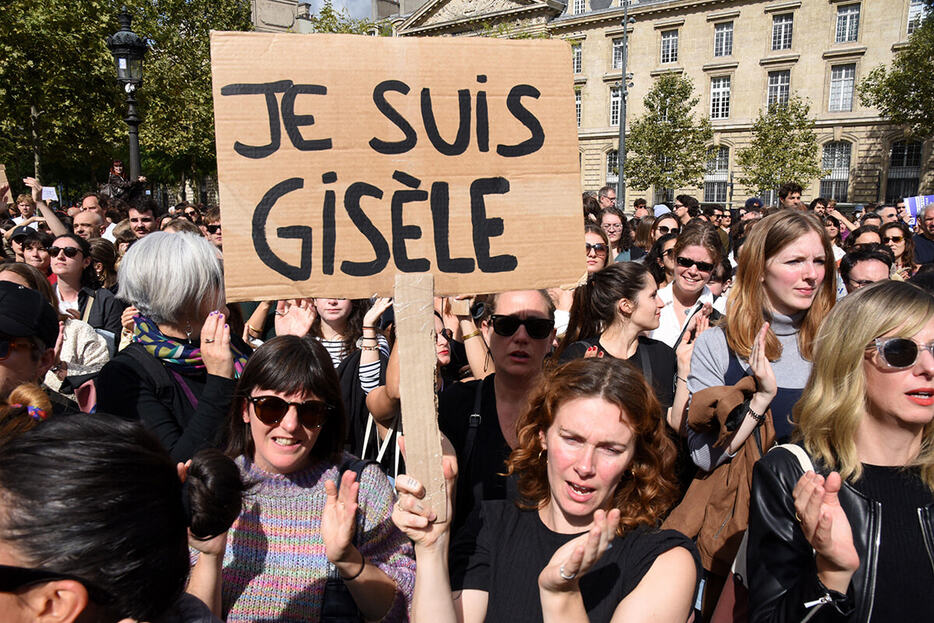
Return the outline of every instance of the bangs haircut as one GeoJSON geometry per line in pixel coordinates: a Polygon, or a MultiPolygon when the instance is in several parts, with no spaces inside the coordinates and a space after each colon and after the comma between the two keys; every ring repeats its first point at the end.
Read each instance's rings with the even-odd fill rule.
{"type": "Polygon", "coordinates": [[[704,248],[710,256],[712,264],[718,264],[721,260],[723,256],[723,251],[721,241],[716,228],[708,223],[702,222],[692,222],[683,228],[678,237],[673,251],[676,257],[680,255],[687,246],[698,246],[704,248]]]}
{"type": "Polygon", "coordinates": [[[124,256],[118,274],[119,286],[118,297],[136,307],[142,314],[158,324],[178,324],[195,319],[200,322],[201,311],[206,303],[215,310],[223,299],[223,272],[216,248],[203,238],[185,233],[154,232],[133,243],[124,256]]]}
{"type": "MultiPolygon", "coordinates": [[[[912,283],[885,280],[859,289],[843,298],[825,319],[815,340],[815,353],[812,370],[802,396],[793,409],[796,439],[801,440],[808,452],[839,473],[843,479],[853,481],[861,477],[862,467],[855,441],[857,431],[868,404],[864,366],[866,351],[874,339],[884,336],[912,338],[934,317],[934,297],[912,283]]],[[[920,467],[922,477],[929,489],[934,490],[934,420],[924,427],[921,450],[913,465],[920,467]]]]}
{"type": "Polygon", "coordinates": [[[613,358],[584,358],[571,361],[546,373],[541,384],[531,397],[528,407],[518,421],[518,446],[512,453],[507,463],[507,474],[517,474],[520,498],[517,504],[521,509],[534,510],[544,507],[551,499],[547,468],[540,437],[552,426],[558,408],[573,399],[598,397],[620,408],[624,422],[632,429],[635,448],[632,461],[612,494],[611,507],[622,511],[618,535],[639,526],[655,526],[676,500],[678,492],[674,469],[676,450],[665,429],[666,425],[661,416],[661,408],[654,391],[636,368],[624,361],[613,358]]]}
{"type": "Polygon", "coordinates": [[[247,406],[247,400],[255,388],[285,394],[300,394],[311,395],[329,405],[330,409],[326,420],[310,453],[313,458],[339,461],[343,448],[347,422],[346,412],[343,404],[339,381],[330,356],[325,348],[316,339],[285,335],[275,337],[257,348],[249,358],[235,389],[228,421],[228,440],[227,453],[232,459],[243,455],[253,461],[255,450],[250,425],[243,421],[242,413],[247,406]]]}
{"type": "MultiPolygon", "coordinates": [[[[821,323],[836,301],[835,261],[830,241],[822,224],[814,214],[792,210],[781,210],[761,219],[750,231],[740,249],[736,276],[728,297],[728,312],[723,321],[728,346],[732,352],[743,358],[748,358],[757,334],[770,314],[764,281],[767,264],[786,247],[811,232],[818,234],[824,253],[824,278],[800,326],[798,337],[799,352],[807,360],[813,359],[813,342],[821,323]]],[[[766,339],[766,356],[771,362],[780,359],[782,348],[770,325],[766,339]]]]}

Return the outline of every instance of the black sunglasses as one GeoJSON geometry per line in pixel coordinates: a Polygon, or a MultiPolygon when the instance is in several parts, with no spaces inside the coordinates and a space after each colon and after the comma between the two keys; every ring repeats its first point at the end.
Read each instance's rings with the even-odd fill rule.
{"type": "Polygon", "coordinates": [[[676,259],[677,265],[684,268],[689,268],[692,266],[696,266],[699,271],[704,272],[711,272],[714,267],[713,263],[698,261],[687,258],[679,255],[676,259]]]}
{"type": "Polygon", "coordinates": [[[268,426],[275,426],[284,418],[291,406],[295,406],[300,421],[303,427],[311,429],[320,428],[323,424],[333,407],[320,400],[311,400],[303,402],[289,402],[276,396],[261,396],[259,397],[247,397],[248,401],[253,404],[255,414],[262,423],[268,426]]]}
{"type": "Polygon", "coordinates": [[[525,327],[530,338],[538,340],[547,338],[550,334],[554,327],[554,321],[547,318],[529,317],[523,319],[513,315],[503,315],[493,314],[490,319],[495,333],[500,336],[507,337],[514,335],[521,325],[525,327]]]}
{"type": "Polygon", "coordinates": [[[657,230],[664,234],[672,233],[675,234],[679,234],[679,227],[675,227],[670,228],[667,226],[658,226],[657,230]]]}
{"type": "Polygon", "coordinates": [[[0,361],[7,359],[13,351],[21,349],[27,349],[32,350],[34,346],[32,341],[22,342],[13,341],[18,338],[0,337],[0,361]]]}
{"type": "Polygon", "coordinates": [[[890,368],[903,369],[914,366],[924,349],[934,355],[934,342],[922,345],[918,344],[911,339],[894,337],[896,338],[877,338],[867,348],[875,347],[884,363],[890,368]]]}
{"type": "Polygon", "coordinates": [[[885,236],[881,239],[884,244],[888,244],[890,242],[899,243],[905,240],[903,236],[885,236]]]}
{"type": "Polygon", "coordinates": [[[84,585],[93,601],[98,604],[106,604],[112,602],[112,597],[105,591],[88,581],[73,575],[40,568],[30,568],[4,565],[0,565],[0,592],[13,592],[26,586],[59,580],[74,580],[84,585]]]}
{"type": "Polygon", "coordinates": [[[65,256],[68,258],[72,258],[76,257],[78,253],[81,253],[81,249],[77,247],[59,247],[53,245],[47,249],[49,253],[52,257],[57,257],[60,252],[64,252],[65,256]]]}
{"type": "Polygon", "coordinates": [[[220,224],[215,224],[213,225],[206,225],[205,227],[208,233],[213,234],[215,234],[222,229],[220,224]]]}
{"type": "Polygon", "coordinates": [[[606,244],[602,243],[590,244],[592,243],[585,243],[586,254],[588,254],[592,251],[598,255],[604,255],[608,252],[608,248],[606,244]]]}
{"type": "Polygon", "coordinates": [[[444,328],[437,334],[442,336],[449,342],[453,340],[454,334],[452,330],[448,328],[444,328]]]}

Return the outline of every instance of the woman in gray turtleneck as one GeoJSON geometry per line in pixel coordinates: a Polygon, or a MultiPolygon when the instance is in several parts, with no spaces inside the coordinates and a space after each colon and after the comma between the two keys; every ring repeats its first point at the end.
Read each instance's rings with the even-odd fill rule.
{"type": "Polygon", "coordinates": [[[693,461],[706,472],[731,459],[765,418],[766,410],[771,409],[777,441],[785,442],[792,436],[791,409],[800,396],[810,372],[813,340],[819,326],[835,301],[833,252],[823,226],[810,214],[792,210],[782,210],[763,219],[752,229],[740,251],[736,282],[729,295],[725,321],[700,335],[693,353],[688,388],[692,394],[706,388],[734,384],[747,374],[756,377],[757,390],[750,400],[729,444],[714,447],[718,432],[698,432],[688,428],[687,433],[693,461]]]}

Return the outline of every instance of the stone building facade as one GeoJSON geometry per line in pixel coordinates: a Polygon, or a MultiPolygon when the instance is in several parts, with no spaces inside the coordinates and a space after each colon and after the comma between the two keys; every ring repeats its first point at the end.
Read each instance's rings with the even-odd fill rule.
{"type": "MultiPolygon", "coordinates": [[[[804,197],[830,196],[845,204],[890,201],[898,197],[934,192],[934,141],[913,141],[899,128],[881,119],[876,110],[861,106],[854,86],[875,66],[890,63],[922,16],[920,0],[630,0],[628,72],[632,74],[627,103],[627,125],[643,114],[642,100],[658,76],[669,71],[691,78],[700,101],[695,113],[711,117],[714,133],[703,188],[626,190],[629,201],[642,196],[652,203],[683,191],[709,202],[739,204],[760,190],[740,186],[736,152],[750,142],[753,123],[761,108],[795,93],[810,103],[826,175],[811,182],[805,190],[804,197]]],[[[591,191],[616,180],[623,7],[618,0],[436,0],[400,2],[412,10],[391,17],[397,36],[519,34],[567,39],[570,46],[577,109],[582,188],[591,191]]],[[[376,6],[389,0],[374,0],[374,17],[376,6]]]]}

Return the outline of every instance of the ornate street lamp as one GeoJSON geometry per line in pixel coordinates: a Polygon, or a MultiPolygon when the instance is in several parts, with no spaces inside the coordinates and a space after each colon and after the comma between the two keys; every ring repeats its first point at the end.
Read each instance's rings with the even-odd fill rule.
{"type": "Polygon", "coordinates": [[[114,56],[118,81],[124,85],[128,113],[124,120],[128,126],[129,142],[129,176],[132,181],[136,181],[140,175],[139,143],[138,132],[140,120],[136,106],[135,91],[142,83],[143,60],[148,48],[144,40],[130,29],[132,19],[124,5],[118,18],[122,29],[107,38],[107,45],[114,56]]]}
{"type": "Polygon", "coordinates": [[[625,177],[626,153],[626,120],[628,89],[633,86],[632,79],[633,75],[627,72],[628,56],[628,32],[631,25],[635,23],[635,19],[628,16],[629,0],[621,0],[624,8],[624,15],[622,23],[623,31],[621,57],[621,80],[619,84],[620,92],[620,106],[619,115],[617,163],[618,171],[616,206],[622,210],[626,210],[626,182],[625,177]]]}

